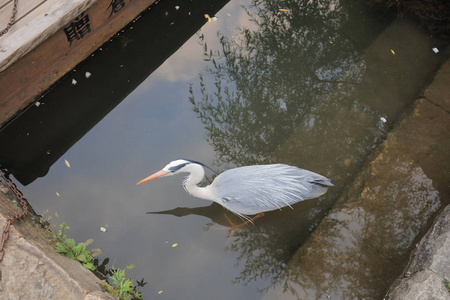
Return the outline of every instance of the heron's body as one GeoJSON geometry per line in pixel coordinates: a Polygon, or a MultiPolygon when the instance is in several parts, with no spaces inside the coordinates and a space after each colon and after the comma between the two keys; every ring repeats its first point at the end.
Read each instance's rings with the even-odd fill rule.
{"type": "Polygon", "coordinates": [[[306,170],[283,164],[259,165],[241,167],[228,170],[217,176],[210,186],[202,187],[196,186],[203,180],[205,172],[203,167],[206,166],[198,162],[185,159],[179,159],[170,163],[160,171],[150,176],[138,183],[139,184],[159,177],[172,175],[177,173],[186,172],[190,173],[183,183],[185,190],[190,194],[196,197],[213,201],[241,216],[252,215],[292,205],[303,200],[315,198],[323,195],[332,184],[331,180],[319,174],[306,170]]]}

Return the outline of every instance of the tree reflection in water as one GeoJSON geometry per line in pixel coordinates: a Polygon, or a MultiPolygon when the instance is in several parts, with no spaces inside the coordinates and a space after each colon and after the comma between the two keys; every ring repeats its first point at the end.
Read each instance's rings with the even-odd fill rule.
{"type": "Polygon", "coordinates": [[[257,30],[242,29],[239,35],[232,38],[219,34],[220,43],[222,47],[220,52],[209,50],[204,42],[206,59],[211,61],[211,67],[206,71],[215,79],[211,83],[206,77],[200,76],[200,95],[194,91],[194,85],[190,88],[191,95],[190,100],[207,131],[208,140],[214,147],[219,157],[218,164],[229,163],[239,165],[246,165],[274,161],[272,153],[300,126],[311,128],[326,120],[311,118],[316,110],[330,94],[339,91],[333,105],[358,106],[357,99],[348,99],[347,104],[341,102],[353,92],[364,73],[364,63],[358,61],[360,48],[364,42],[355,43],[349,29],[357,23],[356,17],[350,20],[348,11],[350,4],[341,4],[337,1],[285,1],[282,6],[289,12],[280,12],[280,1],[253,1],[253,5],[246,10],[250,18],[257,26],[257,30]],[[214,86],[216,90],[212,92],[207,91],[209,86],[214,86]]]}
{"type": "Polygon", "coordinates": [[[254,29],[242,28],[234,38],[218,33],[221,47],[220,51],[209,49],[201,36],[200,41],[204,47],[205,60],[210,61],[210,66],[206,71],[208,76],[200,75],[198,85],[190,85],[190,102],[205,128],[208,142],[213,146],[217,156],[215,163],[221,168],[265,163],[282,162],[312,170],[332,179],[336,186],[323,197],[295,205],[294,210],[286,209],[280,212],[273,212],[257,221],[257,226],[248,226],[235,232],[229,248],[239,253],[238,264],[243,265],[235,282],[245,284],[261,278],[272,282],[265,290],[272,286],[283,285],[294,273],[285,270],[288,263],[319,222],[327,213],[345,185],[353,179],[359,167],[366,161],[368,156],[386,135],[385,124],[380,121],[381,113],[357,97],[366,69],[366,63],[361,57],[361,53],[382,26],[373,22],[363,22],[364,14],[360,13],[365,7],[352,1],[298,1],[254,0],[250,6],[244,8],[254,24],[254,29]]]}

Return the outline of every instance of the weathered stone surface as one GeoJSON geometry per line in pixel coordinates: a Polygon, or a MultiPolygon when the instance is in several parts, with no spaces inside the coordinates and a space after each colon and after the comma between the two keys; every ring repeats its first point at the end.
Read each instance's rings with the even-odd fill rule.
{"type": "MultiPolygon", "coordinates": [[[[50,236],[36,221],[36,217],[30,212],[24,220],[15,222],[11,225],[9,238],[5,245],[5,254],[0,266],[2,273],[0,284],[0,299],[69,299],[111,300],[115,298],[101,290],[100,280],[78,262],[70,259],[56,252],[50,236]]],[[[13,196],[4,185],[0,182],[0,227],[3,231],[6,219],[20,212],[13,196]]]]}
{"type": "Polygon", "coordinates": [[[418,272],[425,269],[429,269],[442,278],[450,278],[450,206],[448,206],[438,220],[428,232],[418,245],[415,256],[408,268],[408,272],[413,273],[418,272]]]}
{"type": "Polygon", "coordinates": [[[416,249],[409,265],[405,271],[405,274],[412,274],[411,277],[402,278],[398,280],[394,289],[389,294],[388,298],[396,300],[405,299],[450,299],[450,293],[444,285],[444,279],[450,279],[450,207],[448,205],[436,222],[428,232],[422,239],[416,249]]]}
{"type": "Polygon", "coordinates": [[[409,278],[403,280],[401,285],[393,292],[389,298],[391,300],[446,300],[450,299],[450,295],[443,282],[442,283],[442,279],[431,271],[425,270],[414,274],[409,278]]]}

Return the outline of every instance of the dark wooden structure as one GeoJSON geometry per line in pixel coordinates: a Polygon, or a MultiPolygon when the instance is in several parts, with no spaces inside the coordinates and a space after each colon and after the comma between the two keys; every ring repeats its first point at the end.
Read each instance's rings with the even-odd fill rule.
{"type": "MultiPolygon", "coordinates": [[[[0,38],[0,128],[9,120],[30,104],[43,92],[78,64],[90,55],[104,43],[151,5],[156,0],[141,0],[137,1],[121,0],[73,0],[69,1],[47,0],[18,0],[17,7],[16,20],[10,30],[0,38]]],[[[14,7],[14,1],[10,0],[0,8],[0,30],[4,28],[9,21],[14,7]]]]}

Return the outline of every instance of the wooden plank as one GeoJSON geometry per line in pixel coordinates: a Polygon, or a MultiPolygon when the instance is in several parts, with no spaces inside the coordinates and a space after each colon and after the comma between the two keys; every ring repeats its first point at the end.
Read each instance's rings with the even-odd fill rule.
{"type": "MultiPolygon", "coordinates": [[[[92,53],[105,42],[152,4],[156,0],[123,1],[124,7],[113,13],[111,6],[112,0],[97,0],[90,8],[82,13],[89,18],[90,31],[78,39],[69,40],[69,36],[65,33],[76,21],[77,15],[54,34],[49,37],[36,48],[32,50],[0,73],[0,90],[3,94],[0,98],[0,126],[9,120],[21,110],[30,104],[43,92],[92,53]]],[[[63,10],[63,7],[53,5],[53,10],[48,12],[48,17],[55,18],[58,8],[63,10]]],[[[25,29],[16,28],[12,35],[25,29]]]]}
{"type": "MultiPolygon", "coordinates": [[[[17,12],[15,18],[14,26],[20,26],[21,23],[25,22],[24,17],[28,15],[32,11],[40,6],[50,0],[41,0],[27,1],[19,0],[17,6],[17,12]]],[[[13,0],[9,0],[5,5],[0,8],[0,28],[3,29],[10,20],[11,14],[12,16],[12,11],[14,4],[13,0]]],[[[7,36],[6,34],[3,38],[7,36]]]]}
{"type": "MultiPolygon", "coordinates": [[[[32,10],[21,20],[20,24],[15,24],[8,33],[1,37],[0,42],[0,72],[7,68],[11,64],[38,45],[43,41],[96,2],[95,0],[73,0],[69,1],[46,1],[32,10]]],[[[18,5],[18,9],[25,10],[18,5]]]]}

